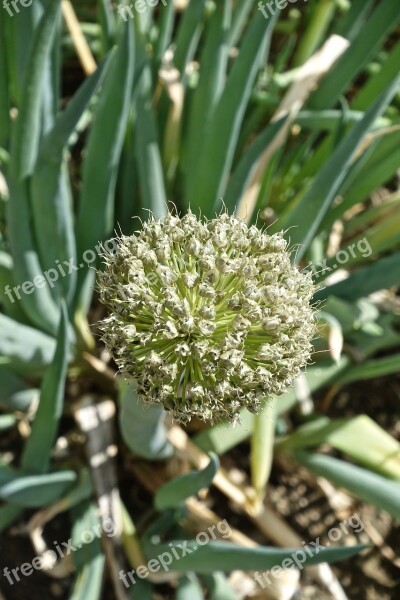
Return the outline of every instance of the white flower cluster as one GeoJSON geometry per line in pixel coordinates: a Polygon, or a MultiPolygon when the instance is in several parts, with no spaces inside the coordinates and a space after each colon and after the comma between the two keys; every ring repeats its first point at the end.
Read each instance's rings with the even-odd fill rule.
{"type": "Polygon", "coordinates": [[[118,253],[105,255],[105,271],[99,274],[100,298],[110,310],[110,315],[101,324],[105,344],[122,373],[137,380],[139,394],[145,402],[153,404],[161,403],[178,421],[187,421],[194,416],[214,422],[226,418],[234,422],[243,406],[256,413],[260,410],[263,397],[284,392],[310,358],[311,340],[315,332],[314,312],[310,305],[313,289],[311,275],[301,273],[291,265],[285,241],[281,234],[270,235],[225,213],[212,220],[203,222],[190,212],[181,219],[169,214],[161,221],[151,220],[132,236],[120,238],[118,253]]]}

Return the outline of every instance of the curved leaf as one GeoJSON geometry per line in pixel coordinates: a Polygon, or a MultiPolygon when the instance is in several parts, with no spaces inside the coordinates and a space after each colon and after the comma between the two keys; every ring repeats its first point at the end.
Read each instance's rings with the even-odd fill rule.
{"type": "Polygon", "coordinates": [[[0,485],[0,498],[5,501],[9,502],[21,507],[37,508],[52,503],[63,495],[77,480],[77,476],[75,472],[66,470],[43,475],[26,475],[18,473],[16,477],[0,485]]]}
{"type": "Polygon", "coordinates": [[[194,540],[188,540],[183,545],[181,541],[174,541],[167,544],[145,544],[146,559],[158,559],[161,566],[160,571],[177,571],[183,573],[190,571],[205,574],[217,571],[231,572],[238,569],[246,571],[263,570],[270,569],[275,566],[280,566],[284,560],[291,560],[292,568],[296,566],[294,557],[303,558],[302,566],[309,566],[325,562],[329,563],[350,558],[368,546],[358,545],[350,547],[324,548],[325,549],[307,547],[307,555],[304,548],[296,548],[280,549],[269,547],[260,547],[252,548],[242,547],[228,542],[212,541],[201,546],[194,540]],[[162,558],[168,553],[168,564],[162,562],[162,558]],[[177,550],[178,558],[172,555],[171,549],[177,550]]]}

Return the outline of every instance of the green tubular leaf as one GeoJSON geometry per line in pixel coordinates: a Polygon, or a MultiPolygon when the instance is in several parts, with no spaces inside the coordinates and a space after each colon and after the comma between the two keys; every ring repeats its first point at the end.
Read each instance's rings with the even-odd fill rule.
{"type": "Polygon", "coordinates": [[[152,105],[152,95],[153,91],[151,69],[149,62],[146,55],[145,43],[140,33],[136,33],[138,64],[144,65],[137,86],[135,108],[136,106],[136,134],[135,139],[136,145],[135,150],[139,176],[142,192],[142,207],[152,211],[156,218],[164,217],[167,210],[167,201],[157,126],[157,122],[152,105]]]}
{"type": "Polygon", "coordinates": [[[36,30],[31,51],[30,51],[23,88],[24,92],[15,131],[15,138],[13,144],[13,161],[16,175],[20,180],[32,174],[37,156],[39,145],[41,104],[43,80],[45,76],[46,64],[50,55],[53,40],[58,22],[60,0],[53,0],[45,12],[36,30]]]}
{"type": "Polygon", "coordinates": [[[277,17],[278,12],[265,23],[263,16],[257,11],[244,37],[239,54],[235,61],[221,96],[210,120],[208,130],[204,141],[202,153],[191,178],[187,177],[187,197],[191,206],[197,206],[205,216],[211,216],[221,205],[221,195],[223,195],[231,167],[243,119],[261,59],[265,56],[277,17]]]}
{"type": "Polygon", "coordinates": [[[309,107],[315,109],[325,109],[334,105],[336,101],[365,66],[375,55],[389,34],[395,27],[400,18],[398,7],[392,0],[383,0],[378,5],[347,50],[338,60],[319,85],[317,90],[310,99],[309,107]]]}
{"type": "MultiPolygon", "coordinates": [[[[82,257],[86,250],[94,250],[97,243],[105,240],[112,230],[114,219],[114,204],[113,200],[120,157],[130,110],[134,71],[134,42],[133,29],[128,22],[124,28],[122,38],[108,70],[90,134],[83,169],[82,190],[76,226],[76,233],[78,256],[82,257]]],[[[85,313],[91,297],[90,285],[93,280],[93,274],[86,266],[79,271],[78,277],[77,304],[85,313]]]]}
{"type": "Polygon", "coordinates": [[[174,58],[174,63],[177,69],[183,74],[188,63],[193,57],[196,50],[199,39],[203,21],[203,17],[205,4],[205,0],[196,0],[196,2],[190,2],[183,14],[176,36],[175,42],[176,48],[174,58]]]}
{"type": "Polygon", "coordinates": [[[297,67],[303,64],[312,56],[326,36],[326,32],[332,20],[337,7],[335,0],[320,0],[318,3],[313,5],[309,14],[310,15],[304,31],[300,37],[299,44],[293,62],[293,66],[297,67]]]}
{"type": "Polygon", "coordinates": [[[83,546],[72,554],[73,560],[78,572],[76,579],[73,585],[69,600],[100,600],[103,584],[103,579],[105,563],[105,558],[102,552],[100,541],[96,536],[91,544],[82,543],[82,534],[88,531],[93,531],[96,527],[100,527],[99,519],[94,506],[88,502],[86,502],[78,508],[72,510],[73,520],[74,524],[72,534],[72,544],[74,547],[83,546]]]}
{"type": "Polygon", "coordinates": [[[380,70],[377,74],[371,76],[367,83],[363,86],[361,88],[352,102],[352,108],[355,110],[366,110],[371,103],[377,98],[381,90],[385,88],[393,78],[397,75],[400,62],[400,43],[397,43],[386,58],[380,70]]]}
{"type": "Polygon", "coordinates": [[[340,188],[339,193],[343,199],[338,205],[333,207],[326,215],[321,226],[325,229],[329,229],[336,220],[341,218],[344,213],[356,203],[364,200],[381,185],[389,181],[396,171],[400,158],[399,148],[400,134],[397,132],[393,132],[379,140],[373,143],[368,147],[360,158],[354,163],[340,188]]]}
{"type": "Polygon", "coordinates": [[[107,53],[112,47],[115,42],[116,24],[116,19],[113,11],[111,5],[108,0],[98,0],[97,5],[98,12],[99,18],[99,22],[101,26],[101,32],[102,46],[103,54],[107,53]]]}
{"type": "Polygon", "coordinates": [[[55,340],[51,337],[37,330],[21,324],[9,318],[4,315],[0,314],[0,355],[6,357],[13,370],[26,375],[40,374],[51,362],[55,351],[55,340]]]}
{"type": "Polygon", "coordinates": [[[12,145],[10,181],[10,193],[11,199],[8,203],[8,223],[14,263],[14,282],[20,286],[27,285],[30,291],[26,293],[22,292],[21,305],[34,324],[50,333],[55,333],[59,317],[59,311],[52,298],[47,285],[35,288],[33,283],[37,277],[43,280],[43,272],[37,252],[31,227],[32,216],[30,207],[29,186],[27,180],[21,181],[22,176],[32,171],[37,154],[40,132],[40,111],[42,107],[40,96],[42,74],[45,70],[47,57],[50,51],[50,39],[56,27],[58,14],[58,0],[52,4],[50,11],[43,17],[37,29],[34,47],[30,56],[30,62],[27,67],[26,83],[28,91],[24,97],[15,127],[12,145]]]}
{"type": "Polygon", "coordinates": [[[105,562],[105,558],[103,555],[99,554],[84,566],[80,571],[73,585],[69,600],[100,600],[101,596],[102,582],[105,562]]]}
{"type": "Polygon", "coordinates": [[[350,7],[338,20],[335,27],[335,33],[344,37],[351,41],[356,37],[364,25],[367,18],[372,11],[374,4],[374,0],[352,0],[350,7]]]}
{"type": "Polygon", "coordinates": [[[400,193],[395,193],[392,195],[382,204],[375,206],[371,206],[359,214],[354,216],[351,220],[346,221],[345,225],[345,233],[346,239],[352,239],[359,231],[363,231],[371,225],[386,220],[391,220],[391,218],[399,213],[400,205],[400,193]]]}
{"type": "Polygon", "coordinates": [[[6,47],[6,36],[5,38],[6,30],[6,20],[2,19],[0,23],[0,147],[8,148],[9,140],[11,131],[10,124],[10,116],[9,112],[10,108],[9,85],[10,74],[8,73],[8,69],[6,47]]]}
{"type": "Polygon", "coordinates": [[[397,252],[353,273],[345,280],[329,286],[316,292],[314,299],[319,301],[327,298],[328,296],[333,295],[346,300],[355,300],[359,298],[366,297],[371,293],[397,285],[400,279],[400,252],[397,252]]]}
{"type": "Polygon", "coordinates": [[[161,511],[172,508],[184,503],[186,499],[197,494],[201,489],[209,487],[219,468],[219,458],[214,454],[210,454],[210,463],[202,471],[194,471],[180,476],[166,483],[159,488],[155,496],[154,504],[157,510],[161,511]]]}
{"type": "Polygon", "coordinates": [[[300,244],[295,260],[299,262],[306,252],[312,240],[319,228],[350,168],[359,145],[369,131],[375,121],[382,113],[390,102],[400,83],[400,75],[382,94],[376,103],[371,107],[362,120],[354,126],[350,132],[338,146],[329,160],[319,172],[306,192],[291,212],[287,215],[286,219],[280,220],[279,228],[290,229],[291,244],[300,244]]]}
{"type": "Polygon", "coordinates": [[[310,448],[323,444],[327,444],[344,453],[360,465],[387,477],[400,480],[400,444],[371,419],[364,414],[351,419],[330,420],[324,417],[318,418],[304,425],[277,443],[278,450],[287,451],[310,448]],[[368,438],[368,446],[364,445],[368,438]]]}
{"type": "Polygon", "coordinates": [[[241,36],[244,28],[252,10],[254,8],[254,4],[253,0],[242,0],[236,4],[233,12],[232,25],[229,34],[229,45],[232,47],[237,43],[241,36]]]}
{"type": "Polygon", "coordinates": [[[361,415],[350,420],[344,420],[341,426],[331,432],[326,441],[332,446],[344,453],[359,464],[384,476],[395,479],[400,480],[400,443],[385,431],[367,415],[361,415]],[[369,440],[367,446],[365,444],[365,439],[369,440]]]}
{"type": "MultiPolygon", "coordinates": [[[[364,234],[353,238],[352,242],[357,245],[363,240],[368,239],[368,242],[376,254],[400,248],[400,213],[392,215],[391,219],[378,223],[367,228],[363,233],[364,234]]],[[[349,260],[348,267],[352,264],[356,264],[363,261],[363,257],[357,256],[350,262],[349,260]]]]}
{"type": "Polygon", "coordinates": [[[205,597],[202,588],[198,579],[194,573],[189,573],[179,579],[178,585],[175,596],[176,600],[204,600],[205,597]]]}
{"type": "Polygon", "coordinates": [[[32,424],[31,433],[26,443],[21,461],[22,466],[24,470],[37,473],[43,473],[47,471],[52,447],[55,440],[63,409],[65,385],[68,365],[68,316],[64,302],[62,306],[61,320],[58,334],[56,350],[52,364],[45,376],[40,393],[40,402],[32,424]]]}
{"type": "Polygon", "coordinates": [[[276,412],[279,399],[275,398],[270,398],[264,402],[264,408],[262,414],[254,415],[253,426],[253,431],[251,441],[251,454],[250,458],[251,470],[251,478],[252,484],[260,499],[262,498],[270,476],[273,461],[276,418],[276,412]]]}
{"type": "MultiPolygon", "coordinates": [[[[157,70],[161,63],[165,53],[171,43],[173,32],[174,22],[176,9],[173,2],[168,2],[166,6],[162,10],[159,18],[158,35],[157,40],[154,45],[154,60],[157,70]]],[[[157,74],[153,71],[153,78],[157,74]]]]}
{"type": "MultiPolygon", "coordinates": [[[[231,572],[238,569],[243,571],[266,570],[279,565],[286,559],[291,559],[296,567],[293,560],[297,553],[301,553],[304,558],[303,566],[309,566],[325,562],[329,563],[349,558],[357,554],[367,546],[360,545],[349,547],[327,548],[321,550],[308,549],[313,556],[306,556],[303,547],[299,549],[294,548],[281,550],[269,547],[246,548],[228,542],[218,541],[211,541],[206,545],[199,546],[195,540],[189,540],[185,546],[187,554],[177,559],[174,557],[167,568],[185,573],[191,571],[203,574],[209,574],[218,571],[231,572]]],[[[147,542],[144,547],[147,559],[160,558],[165,551],[171,558],[171,547],[179,551],[180,541],[154,545],[147,542]]],[[[161,564],[161,571],[165,570],[161,564]]]]}
{"type": "Polygon", "coordinates": [[[375,145],[367,154],[364,161],[361,161],[360,168],[356,168],[356,172],[348,174],[350,181],[346,181],[340,192],[344,197],[343,201],[338,207],[331,211],[330,222],[339,214],[341,214],[359,202],[365,200],[373,192],[381,186],[387,183],[395,175],[400,163],[400,152],[399,148],[400,140],[400,132],[395,132],[386,136],[375,145]]]}
{"type": "Polygon", "coordinates": [[[9,69],[12,94],[15,98],[17,106],[20,106],[23,90],[24,78],[32,47],[32,42],[38,23],[43,15],[43,8],[40,2],[34,2],[31,6],[27,7],[18,14],[18,19],[4,19],[5,31],[7,41],[9,69]]]}
{"type": "Polygon", "coordinates": [[[52,503],[61,497],[76,481],[77,477],[75,471],[59,471],[50,474],[28,476],[18,473],[12,480],[0,485],[0,498],[4,501],[10,502],[20,507],[37,508],[52,503]]]}
{"type": "Polygon", "coordinates": [[[337,486],[343,487],[361,500],[385,510],[396,519],[400,519],[400,483],[386,479],[386,478],[359,467],[329,456],[317,454],[312,454],[302,451],[296,451],[295,456],[300,463],[314,472],[330,480],[337,486]]]}
{"type": "Polygon", "coordinates": [[[140,456],[149,460],[161,460],[170,457],[173,453],[173,446],[168,442],[167,431],[164,423],[165,417],[165,413],[161,407],[155,406],[144,406],[138,397],[136,393],[135,385],[126,382],[120,379],[120,404],[121,406],[119,418],[122,436],[125,442],[132,452],[140,456]]]}
{"type": "Polygon", "coordinates": [[[222,94],[225,81],[229,50],[230,49],[227,39],[231,18],[231,3],[227,0],[217,6],[208,25],[204,44],[200,58],[200,74],[199,81],[192,100],[188,127],[187,131],[186,164],[185,170],[187,177],[191,178],[191,173],[197,162],[202,150],[202,142],[215,106],[222,94]]]}
{"type": "Polygon", "coordinates": [[[368,361],[362,364],[353,366],[351,370],[345,372],[338,377],[338,384],[344,385],[356,381],[362,381],[382,377],[393,374],[398,373],[400,361],[400,354],[394,354],[396,355],[368,361]]]}
{"type": "Polygon", "coordinates": [[[137,190],[139,185],[138,180],[137,163],[131,158],[134,156],[135,138],[134,125],[131,119],[128,124],[123,150],[121,156],[117,184],[115,214],[115,222],[119,224],[121,230],[124,235],[132,235],[135,228],[135,220],[131,217],[139,214],[140,208],[139,198],[134,195],[131,190],[137,190]]]}
{"type": "Polygon", "coordinates": [[[287,120],[287,114],[276,121],[270,123],[267,127],[254,141],[249,148],[245,151],[236,168],[229,182],[224,198],[224,202],[227,208],[228,212],[232,212],[236,209],[244,191],[250,181],[253,171],[257,167],[257,162],[265,149],[272,141],[279,132],[281,128],[287,120]]]}
{"type": "Polygon", "coordinates": [[[72,208],[72,201],[68,175],[64,161],[64,152],[70,138],[96,90],[101,83],[110,59],[108,59],[87,79],[70,102],[67,108],[58,117],[53,127],[47,134],[42,142],[37,163],[31,181],[31,198],[32,213],[36,239],[41,262],[44,269],[55,268],[59,263],[67,275],[59,278],[59,285],[55,288],[59,296],[64,297],[71,301],[76,281],[76,252],[72,208]]]}
{"type": "Polygon", "coordinates": [[[10,180],[10,200],[8,204],[8,222],[14,269],[14,284],[13,297],[19,300],[24,311],[34,325],[50,334],[55,334],[59,320],[59,309],[55,303],[49,290],[54,286],[60,275],[56,269],[46,275],[43,271],[38,255],[31,227],[32,216],[30,206],[29,189],[27,180],[21,182],[13,175],[10,180]],[[29,290],[25,294],[24,290],[29,290]]]}

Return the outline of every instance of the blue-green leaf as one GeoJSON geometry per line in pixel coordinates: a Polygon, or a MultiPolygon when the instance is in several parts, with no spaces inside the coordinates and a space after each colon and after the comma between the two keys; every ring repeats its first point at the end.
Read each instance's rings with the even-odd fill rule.
{"type": "Polygon", "coordinates": [[[400,519],[400,483],[396,481],[391,480],[362,468],[333,457],[314,453],[313,454],[302,451],[295,451],[295,457],[300,463],[314,472],[330,480],[337,486],[343,487],[362,500],[385,510],[396,519],[400,519]]]}
{"type": "Polygon", "coordinates": [[[219,458],[214,454],[210,454],[210,463],[202,471],[195,471],[179,476],[174,479],[169,481],[160,487],[156,493],[154,502],[156,508],[160,511],[179,506],[185,502],[187,498],[197,494],[201,489],[209,487],[219,468],[219,458]]]}
{"type": "Polygon", "coordinates": [[[170,457],[173,453],[173,448],[168,440],[166,428],[164,423],[165,419],[165,413],[161,406],[146,406],[137,396],[135,384],[130,383],[120,380],[120,402],[121,406],[119,418],[122,436],[125,442],[132,452],[140,456],[149,460],[161,460],[170,457]]]}
{"type": "Polygon", "coordinates": [[[55,440],[63,409],[65,385],[68,365],[68,317],[65,305],[63,302],[62,312],[55,355],[51,366],[46,374],[42,385],[39,405],[32,424],[30,435],[26,443],[21,461],[24,470],[39,473],[47,472],[52,447],[55,440]]]}

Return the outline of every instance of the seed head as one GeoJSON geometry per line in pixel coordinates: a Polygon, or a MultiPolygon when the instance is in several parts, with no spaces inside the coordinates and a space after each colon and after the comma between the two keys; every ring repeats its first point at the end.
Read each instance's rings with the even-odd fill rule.
{"type": "Polygon", "coordinates": [[[162,220],[151,220],[132,236],[119,238],[117,254],[105,254],[105,271],[99,273],[100,299],[110,309],[110,315],[100,323],[104,343],[123,374],[137,380],[139,394],[145,403],[161,404],[179,421],[189,421],[192,416],[211,421],[225,419],[236,421],[243,406],[256,413],[260,410],[264,396],[281,394],[290,386],[310,357],[312,338],[315,332],[314,311],[309,304],[314,290],[310,273],[301,273],[291,264],[282,233],[270,235],[225,213],[212,220],[202,221],[190,212],[181,219],[169,214],[162,220]]]}

